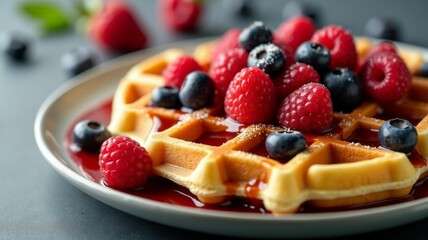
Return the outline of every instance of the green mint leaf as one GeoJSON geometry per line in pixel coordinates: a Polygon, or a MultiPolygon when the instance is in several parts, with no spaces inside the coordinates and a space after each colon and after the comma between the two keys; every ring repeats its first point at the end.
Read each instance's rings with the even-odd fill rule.
{"type": "Polygon", "coordinates": [[[71,20],[69,16],[60,8],[52,3],[44,2],[26,2],[21,5],[20,8],[23,14],[39,22],[42,31],[48,34],[67,29],[71,27],[71,20]]]}
{"type": "Polygon", "coordinates": [[[79,1],[74,4],[74,5],[77,12],[77,15],[80,16],[90,16],[90,14],[86,8],[85,7],[84,3],[80,1],[79,1]]]}

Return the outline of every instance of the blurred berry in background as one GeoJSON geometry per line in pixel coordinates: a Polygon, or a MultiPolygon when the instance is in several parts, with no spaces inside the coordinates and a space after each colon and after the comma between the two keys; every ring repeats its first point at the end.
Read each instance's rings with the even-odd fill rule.
{"type": "Polygon", "coordinates": [[[107,50],[121,52],[130,52],[142,49],[147,46],[148,40],[147,35],[141,26],[142,22],[135,18],[131,6],[124,1],[110,0],[105,2],[99,10],[95,12],[89,21],[89,35],[92,40],[107,50]]]}
{"type": "Polygon", "coordinates": [[[29,57],[30,39],[25,34],[18,32],[5,32],[0,35],[0,49],[9,60],[16,62],[22,62],[27,61],[29,57]]]}
{"type": "Polygon", "coordinates": [[[365,35],[375,38],[395,41],[400,39],[400,36],[399,25],[395,20],[391,18],[381,17],[371,17],[367,22],[365,26],[365,35]]]}
{"type": "Polygon", "coordinates": [[[163,24],[168,28],[173,31],[180,32],[192,31],[196,29],[198,22],[200,18],[203,7],[201,0],[159,0],[158,3],[158,7],[159,15],[163,24]]]}
{"type": "Polygon", "coordinates": [[[76,47],[70,50],[63,54],[61,61],[62,66],[69,76],[72,77],[81,73],[95,66],[95,60],[93,54],[88,48],[84,47],[80,46],[82,47],[76,47]]]}
{"type": "Polygon", "coordinates": [[[309,3],[304,3],[300,1],[288,1],[290,2],[286,2],[283,9],[282,14],[283,19],[288,19],[297,16],[305,16],[311,19],[314,23],[318,24],[319,16],[320,13],[317,10],[315,6],[309,3]]]}
{"type": "Polygon", "coordinates": [[[224,9],[229,12],[235,15],[240,16],[247,16],[251,14],[251,10],[252,11],[250,2],[247,0],[223,0],[222,3],[224,9]]]}

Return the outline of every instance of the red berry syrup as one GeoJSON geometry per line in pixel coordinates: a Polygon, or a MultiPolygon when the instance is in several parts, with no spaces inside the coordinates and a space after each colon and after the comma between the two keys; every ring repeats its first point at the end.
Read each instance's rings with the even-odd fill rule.
{"type": "MultiPolygon", "coordinates": [[[[133,191],[122,191],[128,194],[147,199],[159,202],[180,206],[210,210],[267,214],[271,213],[264,208],[262,201],[253,198],[245,199],[246,198],[233,197],[226,201],[218,205],[211,205],[202,203],[187,189],[161,177],[151,177],[146,184],[144,188],[133,191]]],[[[89,111],[75,120],[68,130],[64,140],[64,144],[71,158],[79,168],[81,174],[89,180],[102,184],[102,180],[98,164],[98,154],[81,151],[73,142],[72,133],[74,125],[78,122],[84,119],[90,119],[106,125],[110,122],[111,108],[111,101],[107,101],[96,108],[89,111]]],[[[386,200],[368,204],[364,204],[356,206],[331,208],[317,208],[304,203],[297,213],[313,213],[341,211],[370,208],[400,203],[428,197],[428,183],[421,179],[414,187],[409,195],[398,199],[386,200]]],[[[236,136],[238,132],[229,131],[221,133],[205,133],[195,142],[218,146],[236,136]]],[[[378,146],[377,138],[374,131],[360,129],[353,134],[348,140],[358,142],[372,146],[378,146]]],[[[153,131],[161,131],[175,124],[175,122],[159,119],[155,119],[156,123],[154,127],[153,131]]],[[[414,150],[409,156],[413,164],[417,166],[424,166],[427,164],[425,159],[414,150]]],[[[258,195],[253,191],[265,183],[255,180],[249,182],[246,188],[249,197],[258,195]]],[[[266,157],[270,157],[262,143],[253,148],[250,152],[266,157]]]]}

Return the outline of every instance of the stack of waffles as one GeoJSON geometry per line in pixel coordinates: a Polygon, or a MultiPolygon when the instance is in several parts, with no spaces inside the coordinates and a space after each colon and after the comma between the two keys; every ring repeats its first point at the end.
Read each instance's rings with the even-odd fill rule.
{"type": "MultiPolygon", "coordinates": [[[[224,116],[221,109],[207,108],[191,112],[159,108],[150,106],[152,90],[165,84],[161,73],[171,61],[187,53],[177,49],[168,49],[134,66],[121,81],[114,96],[112,118],[108,129],[114,134],[128,136],[136,140],[147,149],[153,160],[154,173],[187,188],[204,203],[219,203],[232,196],[261,199],[268,210],[276,214],[284,214],[296,212],[302,204],[306,203],[319,207],[333,207],[367,203],[406,196],[418,180],[424,177],[428,169],[425,159],[428,159],[428,87],[428,81],[414,75],[412,82],[412,88],[407,98],[392,106],[381,109],[375,102],[366,102],[350,113],[334,113],[334,128],[329,133],[320,135],[305,135],[308,145],[307,149],[287,161],[278,161],[269,157],[262,148],[269,133],[282,129],[276,126],[263,124],[247,125],[239,124],[224,116]],[[418,144],[410,154],[399,153],[378,147],[377,132],[386,118],[399,116],[413,121],[418,133],[418,144]]],[[[207,69],[210,64],[213,41],[196,47],[193,54],[199,63],[207,69]]],[[[423,61],[421,54],[401,51],[401,55],[411,72],[415,72],[423,61]]],[[[358,39],[356,44],[359,55],[363,55],[370,49],[371,41],[364,39],[358,39]]]]}

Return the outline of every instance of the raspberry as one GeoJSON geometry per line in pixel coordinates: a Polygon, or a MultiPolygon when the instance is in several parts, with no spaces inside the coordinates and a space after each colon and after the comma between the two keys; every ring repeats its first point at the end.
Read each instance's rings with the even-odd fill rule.
{"type": "Polygon", "coordinates": [[[170,86],[178,88],[180,88],[185,79],[186,76],[190,73],[194,71],[202,71],[202,68],[194,58],[190,56],[186,55],[179,57],[170,63],[164,70],[162,74],[164,78],[165,84],[166,86],[170,86]]]}
{"type": "Polygon", "coordinates": [[[273,39],[273,44],[277,45],[283,52],[285,57],[286,61],[285,69],[287,69],[292,65],[295,63],[294,52],[284,43],[280,40],[276,38],[273,39]]]}
{"type": "Polygon", "coordinates": [[[285,71],[281,78],[280,78],[275,81],[275,85],[280,101],[286,97],[291,93],[299,88],[305,84],[312,82],[316,83],[320,83],[320,78],[316,70],[312,66],[302,63],[294,63],[289,69],[285,71]]]}
{"type": "Polygon", "coordinates": [[[338,67],[344,68],[348,68],[352,70],[355,70],[357,66],[357,53],[355,45],[353,40],[353,36],[347,31],[341,27],[337,25],[329,25],[315,32],[315,33],[312,37],[311,41],[316,42],[323,45],[329,49],[331,57],[331,61],[329,67],[331,69],[338,67]]]}
{"type": "Polygon", "coordinates": [[[377,54],[388,53],[398,54],[395,45],[391,42],[385,41],[377,45],[372,49],[369,52],[365,58],[366,59],[367,59],[377,54]]]}
{"type": "Polygon", "coordinates": [[[110,187],[117,189],[133,189],[142,187],[152,170],[152,161],[146,150],[135,141],[128,137],[120,136],[115,136],[108,139],[102,144],[99,159],[99,163],[101,174],[104,179],[105,184],[110,187]]]}
{"type": "Polygon", "coordinates": [[[159,2],[159,10],[164,24],[171,30],[179,32],[186,31],[190,31],[195,29],[197,23],[201,16],[202,10],[202,5],[200,1],[194,0],[163,0],[159,2]]]}
{"type": "Polygon", "coordinates": [[[230,49],[236,48],[240,48],[239,41],[238,41],[240,33],[241,33],[241,29],[236,28],[232,28],[225,33],[223,35],[218,41],[214,47],[212,54],[212,59],[214,62],[218,55],[229,50],[230,49]]]}
{"type": "Polygon", "coordinates": [[[128,52],[138,50],[144,48],[147,44],[148,38],[140,23],[133,13],[133,9],[128,6],[122,1],[105,1],[101,10],[92,16],[89,22],[89,37],[103,48],[113,51],[124,52],[128,52]]]}
{"type": "Polygon", "coordinates": [[[332,103],[329,91],[326,87],[318,83],[308,83],[290,94],[289,96],[284,99],[280,106],[277,117],[280,125],[293,130],[304,132],[324,132],[332,128],[333,114],[332,103]]]}
{"type": "Polygon", "coordinates": [[[233,79],[228,88],[224,102],[226,114],[231,118],[241,123],[245,124],[268,123],[272,121],[276,108],[276,98],[274,86],[268,75],[264,73],[261,69],[254,67],[242,69],[233,79]]]}
{"type": "Polygon", "coordinates": [[[357,64],[357,66],[355,70],[355,73],[360,73],[361,70],[366,61],[365,58],[359,58],[357,64]]]}
{"type": "Polygon", "coordinates": [[[398,55],[397,49],[393,43],[388,41],[383,41],[371,49],[370,50],[366,55],[364,58],[358,59],[358,63],[355,72],[358,73],[362,70],[361,69],[368,59],[375,55],[380,54],[386,53],[390,53],[398,55]]]}
{"type": "Polygon", "coordinates": [[[242,69],[247,66],[248,53],[244,50],[240,48],[235,48],[222,53],[218,56],[212,64],[210,68],[210,75],[213,79],[216,86],[217,93],[223,98],[230,83],[233,79],[236,74],[242,69]]]}
{"type": "Polygon", "coordinates": [[[389,53],[384,53],[375,55],[369,58],[363,66],[360,72],[360,76],[365,90],[374,101],[381,103],[387,103],[396,102],[402,99],[407,94],[411,87],[411,75],[406,65],[398,55],[389,53]]]}
{"type": "Polygon", "coordinates": [[[293,53],[293,55],[296,50],[302,43],[310,40],[315,31],[315,27],[313,22],[311,19],[304,16],[297,16],[283,22],[277,29],[275,33],[275,38],[279,39],[283,43],[290,48],[293,53]]]}

